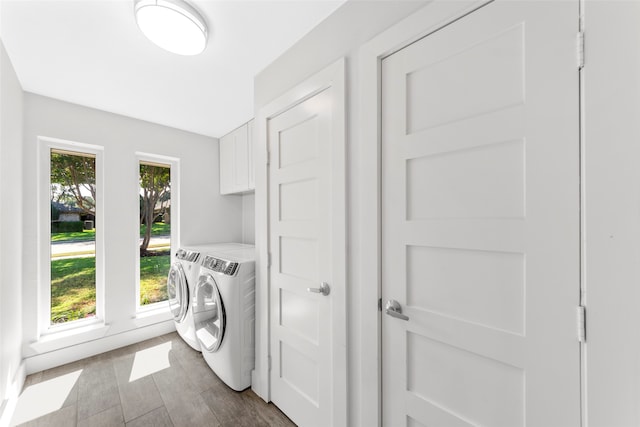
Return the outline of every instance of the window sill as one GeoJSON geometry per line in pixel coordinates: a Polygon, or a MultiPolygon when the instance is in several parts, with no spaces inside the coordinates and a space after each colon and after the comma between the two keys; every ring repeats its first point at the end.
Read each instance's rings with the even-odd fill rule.
{"type": "Polygon", "coordinates": [[[69,324],[52,326],[42,333],[37,341],[24,345],[24,356],[29,357],[66,348],[96,340],[125,331],[129,331],[172,320],[173,318],[167,301],[143,307],[133,316],[129,322],[119,323],[114,331],[111,324],[107,324],[101,319],[90,319],[73,322],[69,324]]]}
{"type": "Polygon", "coordinates": [[[168,302],[164,301],[147,306],[138,308],[138,313],[133,317],[133,321],[136,327],[141,327],[173,319],[168,302]]]}
{"type": "Polygon", "coordinates": [[[29,345],[30,350],[38,354],[44,353],[75,345],[104,337],[108,333],[110,326],[100,319],[91,319],[80,323],[56,326],[51,327],[46,331],[42,333],[38,341],[34,342],[29,345]]]}

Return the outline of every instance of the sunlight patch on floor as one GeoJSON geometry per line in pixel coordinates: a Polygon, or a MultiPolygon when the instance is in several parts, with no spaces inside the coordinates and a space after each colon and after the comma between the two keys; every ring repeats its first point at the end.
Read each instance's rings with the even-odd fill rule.
{"type": "Polygon", "coordinates": [[[23,391],[18,400],[11,424],[14,425],[24,423],[61,409],[79,378],[83,369],[45,381],[30,386],[23,391]]]}
{"type": "Polygon", "coordinates": [[[144,377],[168,368],[170,367],[169,357],[169,353],[171,350],[171,342],[166,342],[147,349],[141,350],[135,353],[135,357],[130,375],[129,382],[132,382],[144,377]]]}

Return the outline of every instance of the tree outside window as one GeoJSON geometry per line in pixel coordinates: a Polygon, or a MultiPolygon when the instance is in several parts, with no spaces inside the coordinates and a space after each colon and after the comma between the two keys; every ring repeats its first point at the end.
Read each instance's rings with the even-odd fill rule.
{"type": "Polygon", "coordinates": [[[140,228],[141,232],[140,251],[140,305],[146,305],[166,300],[166,278],[170,268],[170,261],[171,197],[171,165],[145,162],[140,162],[139,171],[140,193],[140,228]]]}

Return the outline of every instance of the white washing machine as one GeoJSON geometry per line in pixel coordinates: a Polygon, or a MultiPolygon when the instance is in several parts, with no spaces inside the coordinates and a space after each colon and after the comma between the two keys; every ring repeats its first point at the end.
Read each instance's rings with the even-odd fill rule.
{"type": "Polygon", "coordinates": [[[218,377],[234,390],[239,391],[246,389],[251,385],[251,372],[254,368],[255,356],[255,337],[254,333],[255,315],[255,250],[252,245],[237,245],[233,247],[203,252],[201,258],[200,274],[197,283],[192,305],[196,327],[196,334],[204,359],[218,377]]]}

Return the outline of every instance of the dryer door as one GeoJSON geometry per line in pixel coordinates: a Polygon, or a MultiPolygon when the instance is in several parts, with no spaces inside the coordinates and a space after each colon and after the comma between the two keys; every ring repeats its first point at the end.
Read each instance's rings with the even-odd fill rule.
{"type": "Polygon", "coordinates": [[[226,316],[223,304],[218,287],[214,278],[211,274],[202,274],[199,279],[195,289],[195,294],[192,308],[196,329],[196,335],[203,351],[216,352],[219,348],[224,337],[225,330],[226,316]]]}
{"type": "Polygon", "coordinates": [[[180,323],[186,315],[189,304],[189,296],[188,285],[185,273],[182,266],[178,261],[172,265],[168,274],[167,283],[167,291],[170,308],[175,321],[180,323]]]}

